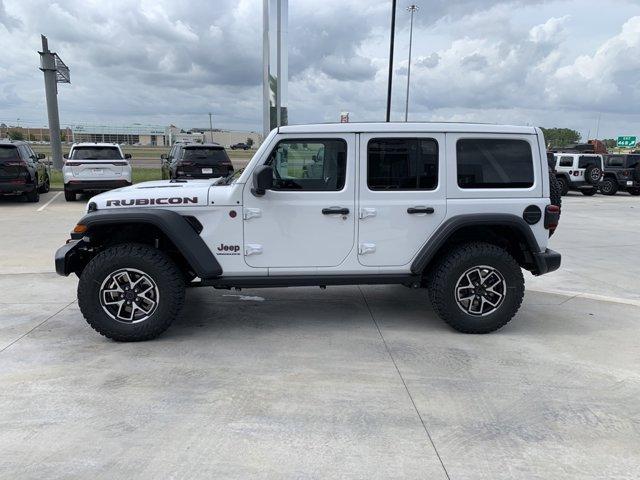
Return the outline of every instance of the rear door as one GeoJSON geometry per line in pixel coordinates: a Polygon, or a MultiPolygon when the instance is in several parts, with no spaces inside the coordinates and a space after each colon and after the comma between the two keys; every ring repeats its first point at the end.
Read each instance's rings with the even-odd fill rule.
{"type": "Polygon", "coordinates": [[[359,263],[366,266],[407,266],[446,217],[446,198],[445,135],[440,133],[399,134],[368,133],[360,135],[358,239],[358,253],[359,263]]]}
{"type": "Polygon", "coordinates": [[[73,148],[70,159],[65,163],[71,168],[74,178],[81,180],[106,180],[122,178],[123,169],[129,164],[122,156],[120,150],[117,146],[79,146],[73,148]]]}
{"type": "Polygon", "coordinates": [[[0,183],[9,182],[18,178],[24,169],[18,150],[15,145],[0,145],[0,183]]]}

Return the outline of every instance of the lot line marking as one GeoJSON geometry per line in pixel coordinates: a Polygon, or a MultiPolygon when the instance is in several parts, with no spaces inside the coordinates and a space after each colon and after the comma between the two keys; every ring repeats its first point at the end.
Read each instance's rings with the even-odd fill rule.
{"type": "Polygon", "coordinates": [[[570,297],[564,303],[566,303],[577,298],[583,298],[598,301],[622,304],[640,307],[640,300],[622,298],[584,292],[567,291],[538,288],[527,288],[528,291],[539,293],[556,295],[570,297]]]}
{"type": "Polygon", "coordinates": [[[364,293],[359,285],[358,287],[366,307],[375,326],[386,350],[401,380],[405,390],[421,423],[426,434],[443,469],[445,475],[448,480],[452,480],[451,479],[429,431],[408,388],[405,380],[397,364],[387,343],[375,318],[364,293]]]}
{"type": "Polygon", "coordinates": [[[73,299],[73,301],[64,306],[54,313],[48,317],[28,331],[4,347],[4,348],[0,349],[0,354],[8,349],[13,345],[28,335],[41,326],[49,320],[57,315],[63,311],[71,305],[77,301],[73,299]]]}
{"type": "Polygon", "coordinates": [[[57,192],[49,201],[39,208],[38,207],[37,212],[41,212],[42,211],[54,201],[62,192],[60,191],[61,192],[57,192]]]}

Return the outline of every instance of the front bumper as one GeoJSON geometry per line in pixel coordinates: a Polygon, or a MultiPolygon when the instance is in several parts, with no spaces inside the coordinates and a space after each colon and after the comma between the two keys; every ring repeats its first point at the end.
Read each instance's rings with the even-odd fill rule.
{"type": "Polygon", "coordinates": [[[65,191],[106,191],[118,188],[129,186],[133,183],[125,179],[119,179],[117,180],[72,180],[64,184],[65,191]]]}
{"type": "Polygon", "coordinates": [[[76,240],[70,240],[56,251],[55,256],[55,265],[56,273],[62,276],[67,276],[71,273],[77,270],[78,265],[79,267],[81,253],[79,247],[86,243],[81,239],[76,240]]]}
{"type": "Polygon", "coordinates": [[[533,254],[534,258],[536,269],[533,273],[536,275],[541,275],[552,272],[558,270],[561,264],[561,254],[550,249],[547,249],[543,252],[533,254]]]}

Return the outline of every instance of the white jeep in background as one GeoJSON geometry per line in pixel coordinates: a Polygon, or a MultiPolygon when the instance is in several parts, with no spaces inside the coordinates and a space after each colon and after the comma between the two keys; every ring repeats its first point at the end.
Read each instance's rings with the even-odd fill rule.
{"type": "Polygon", "coordinates": [[[590,196],[595,195],[603,178],[604,171],[603,156],[598,154],[570,153],[554,153],[555,163],[556,178],[560,186],[561,195],[565,195],[570,191],[580,191],[583,195],[590,196]]]}
{"type": "Polygon", "coordinates": [[[64,194],[67,201],[76,201],[76,195],[89,191],[105,191],[127,186],[132,184],[132,170],[129,161],[131,155],[123,153],[119,145],[110,143],[74,143],[71,148],[69,154],[65,156],[63,168],[64,194]]]}
{"type": "Polygon", "coordinates": [[[524,296],[523,268],[538,276],[560,268],[560,255],[547,248],[548,238],[558,224],[560,211],[554,175],[549,173],[542,130],[532,127],[431,123],[351,123],[281,127],[271,132],[245,168],[218,179],[146,182],[93,197],[67,243],[56,252],[56,271],[62,275],[77,274],[79,306],[88,323],[101,334],[121,342],[151,339],[166,330],[182,309],[186,287],[242,288],[379,284],[394,284],[427,289],[435,311],[453,328],[466,333],[488,333],[505,325],[517,312],[524,296]]]}

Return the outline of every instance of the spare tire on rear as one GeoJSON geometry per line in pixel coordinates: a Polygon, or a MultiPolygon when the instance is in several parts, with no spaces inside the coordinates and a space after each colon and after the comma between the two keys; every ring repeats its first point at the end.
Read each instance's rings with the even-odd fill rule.
{"type": "Polygon", "coordinates": [[[589,165],[585,170],[584,176],[586,182],[592,185],[598,185],[602,177],[603,171],[599,166],[595,165],[589,165]]]}
{"type": "Polygon", "coordinates": [[[553,171],[549,169],[550,193],[550,198],[551,204],[561,207],[562,199],[562,188],[555,175],[553,171]]]}

